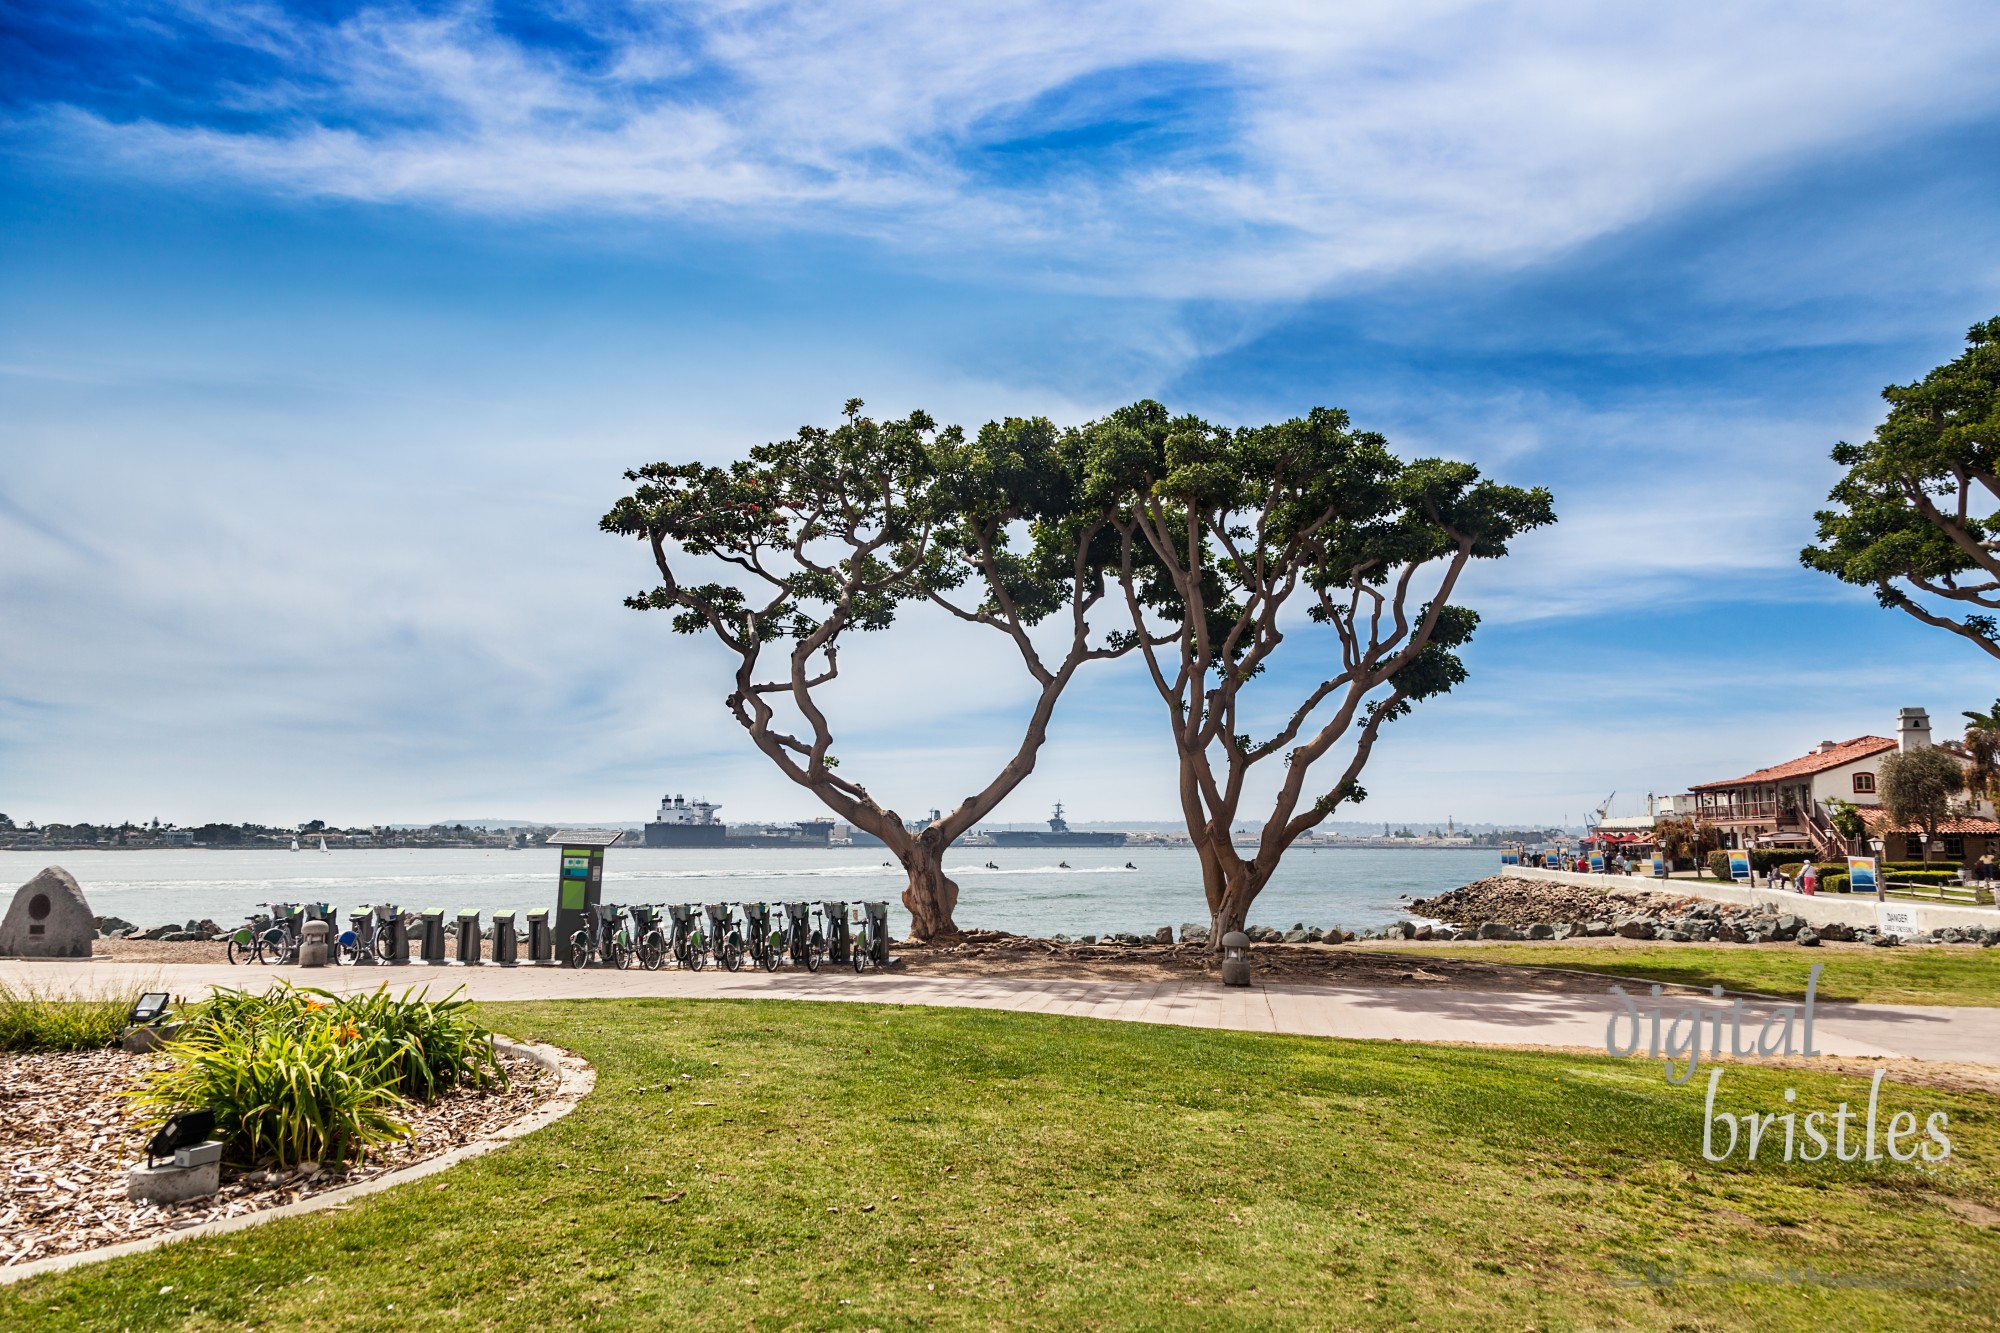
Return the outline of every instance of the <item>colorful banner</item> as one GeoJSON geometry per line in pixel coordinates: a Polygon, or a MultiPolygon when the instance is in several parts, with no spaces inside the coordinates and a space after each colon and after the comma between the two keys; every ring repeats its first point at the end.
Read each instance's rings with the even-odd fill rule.
{"type": "Polygon", "coordinates": [[[1652,877],[1659,878],[1668,878],[1668,869],[1666,860],[1661,856],[1655,855],[1649,859],[1649,872],[1652,877]]]}
{"type": "Polygon", "coordinates": [[[1729,870],[1732,881],[1751,882],[1753,877],[1751,857],[1748,849],[1728,851],[1729,870]]]}
{"type": "Polygon", "coordinates": [[[1877,893],[1880,887],[1878,858],[1872,857],[1850,857],[1848,858],[1849,880],[1849,891],[1853,893],[1877,893]]]}
{"type": "Polygon", "coordinates": [[[1591,853],[1588,859],[1589,868],[1592,873],[1604,873],[1606,866],[1606,859],[1603,853],[1591,853]]]}
{"type": "Polygon", "coordinates": [[[1517,852],[1502,852],[1500,859],[1502,865],[1519,865],[1521,862],[1521,855],[1517,852]]]}

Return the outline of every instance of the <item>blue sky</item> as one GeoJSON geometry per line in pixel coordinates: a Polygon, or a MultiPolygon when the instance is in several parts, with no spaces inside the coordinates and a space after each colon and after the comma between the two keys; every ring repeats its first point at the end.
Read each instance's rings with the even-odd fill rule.
{"type": "MultiPolygon", "coordinates": [[[[1363,818],[1573,820],[1615,788],[1623,804],[1889,726],[1905,703],[1946,721],[2000,693],[1978,655],[1796,565],[1839,440],[1871,429],[1881,388],[1954,356],[1970,323],[2000,312],[1999,16],[1980,4],[1595,6],[1538,4],[1058,5],[0,3],[0,808],[18,818],[639,818],[666,789],[708,794],[736,818],[809,814],[726,721],[722,660],[618,602],[648,580],[640,552],[594,530],[630,464],[726,456],[834,415],[846,397],[974,425],[1002,412],[1078,421],[1141,396],[1238,423],[1343,405],[1409,455],[1445,453],[1556,491],[1562,521],[1466,588],[1485,618],[1465,687],[1396,725],[1369,770],[1363,818]]],[[[847,764],[908,812],[951,799],[998,762],[1022,683],[960,631],[919,618],[857,655],[838,719],[847,764]]],[[[1060,798],[1079,819],[1172,817],[1158,706],[1128,671],[1109,669],[1075,689],[1037,774],[1002,814],[1027,821],[1060,798]]]]}

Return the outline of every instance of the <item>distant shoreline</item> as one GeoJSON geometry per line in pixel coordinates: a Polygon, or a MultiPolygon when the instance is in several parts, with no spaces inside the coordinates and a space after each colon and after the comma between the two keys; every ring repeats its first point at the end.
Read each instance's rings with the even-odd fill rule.
{"type": "MultiPolygon", "coordinates": [[[[244,845],[143,846],[80,844],[17,845],[0,847],[0,853],[74,852],[139,853],[148,852],[195,853],[291,852],[295,850],[278,844],[244,845]]],[[[296,848],[296,855],[309,856],[379,852],[437,851],[535,851],[561,848],[560,840],[517,847],[470,842],[446,842],[405,845],[335,846],[322,853],[317,846],[296,848]]],[[[1290,851],[1388,850],[1499,853],[1500,848],[1393,839],[1353,840],[1323,844],[1295,844],[1290,851]]],[[[774,851],[887,851],[879,845],[828,844],[769,845],[727,843],[711,847],[681,848],[620,844],[611,849],[620,852],[736,851],[750,853],[774,851]]],[[[1193,850],[1190,841],[1129,843],[1115,849],[1067,848],[1001,848],[988,844],[953,843],[954,850],[1016,852],[1026,850],[1088,851],[1093,850],[1145,851],[1152,850],[1193,850]]],[[[1255,841],[1237,842],[1239,850],[1256,847],[1255,841]]]]}

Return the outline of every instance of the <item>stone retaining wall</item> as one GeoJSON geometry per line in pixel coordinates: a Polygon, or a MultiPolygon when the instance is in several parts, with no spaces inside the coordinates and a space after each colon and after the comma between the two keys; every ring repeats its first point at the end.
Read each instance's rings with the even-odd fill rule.
{"type": "MultiPolygon", "coordinates": [[[[1587,887],[1673,894],[1738,905],[1767,907],[1797,916],[1815,926],[1836,922],[1855,927],[1877,924],[1877,900],[1871,895],[1835,894],[1806,895],[1790,891],[1727,886],[1712,881],[1559,871],[1525,866],[1506,866],[1500,871],[1507,876],[1587,887]]],[[[1940,904],[1893,898],[1895,906],[1915,909],[1918,929],[1926,931],[1949,927],[2000,927],[2000,908],[1940,904]]]]}

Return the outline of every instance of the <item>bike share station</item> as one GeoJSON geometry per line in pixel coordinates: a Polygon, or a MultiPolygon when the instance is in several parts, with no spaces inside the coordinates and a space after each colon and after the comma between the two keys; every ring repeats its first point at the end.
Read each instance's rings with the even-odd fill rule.
{"type": "Polygon", "coordinates": [[[337,965],[407,965],[413,961],[435,967],[496,965],[643,967],[650,972],[668,964],[698,972],[712,962],[728,971],[797,965],[816,973],[823,964],[862,970],[895,966],[889,947],[888,902],[727,902],[612,905],[602,902],[605,851],[625,835],[615,831],[571,831],[550,840],[560,854],[554,919],[548,909],[493,911],[490,950],[478,909],[405,911],[393,903],[372,904],[351,911],[347,931],[336,933],[339,913],[328,904],[277,904],[229,937],[229,961],[295,963],[307,969],[337,965]]]}
{"type": "Polygon", "coordinates": [[[560,835],[560,861],[556,915],[553,938],[561,952],[559,960],[563,965],[576,966],[570,941],[579,930],[588,931],[601,898],[605,850],[622,838],[621,832],[566,832],[560,835]]]}

